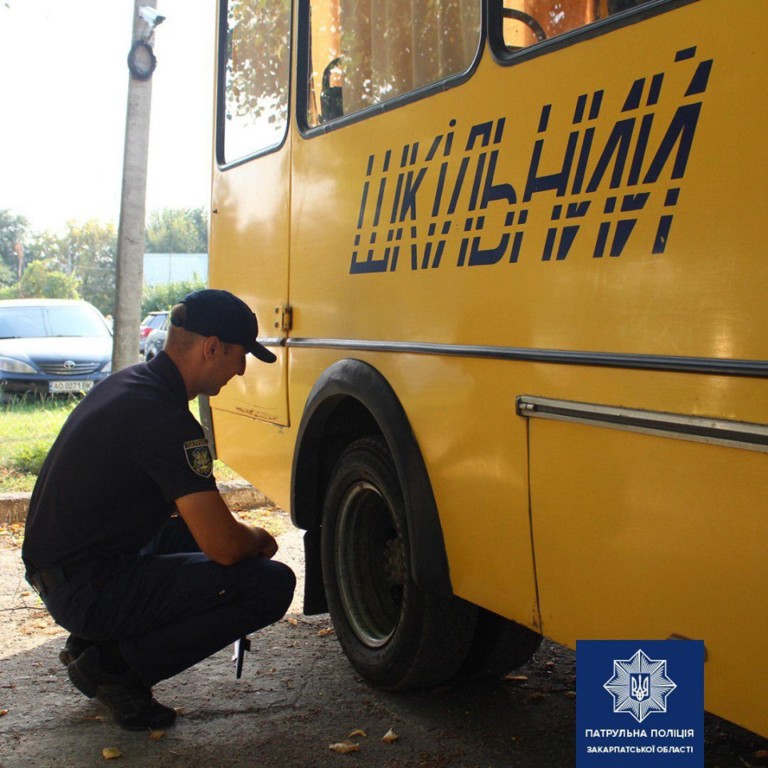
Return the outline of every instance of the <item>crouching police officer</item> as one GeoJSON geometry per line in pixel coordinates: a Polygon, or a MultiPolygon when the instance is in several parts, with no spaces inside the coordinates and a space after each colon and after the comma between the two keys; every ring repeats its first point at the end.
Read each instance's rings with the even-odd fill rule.
{"type": "Polygon", "coordinates": [[[72,633],[60,656],[74,685],[87,697],[96,697],[110,709],[117,725],[132,730],[165,728],[175,721],[176,712],[153,699],[151,686],[190,667],[242,637],[280,619],[291,603],[296,577],[288,567],[272,559],[278,546],[269,532],[236,521],[218,492],[203,431],[189,411],[188,402],[199,394],[216,395],[233,376],[244,374],[247,352],[270,364],[276,357],[257,342],[258,322],[248,306],[229,292],[205,289],[190,294],[172,309],[165,350],[149,362],[120,370],[93,389],[73,411],[48,454],[31,498],[22,553],[29,581],[36,588],[55,621],[72,633]]]}

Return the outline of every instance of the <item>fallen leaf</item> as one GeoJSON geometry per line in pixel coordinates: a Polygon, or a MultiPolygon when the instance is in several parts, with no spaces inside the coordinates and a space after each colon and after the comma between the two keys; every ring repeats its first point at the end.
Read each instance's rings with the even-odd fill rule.
{"type": "Polygon", "coordinates": [[[112,747],[107,747],[102,749],[102,753],[103,757],[107,760],[116,759],[122,757],[122,752],[118,748],[112,747]]]}
{"type": "Polygon", "coordinates": [[[365,731],[361,729],[356,729],[349,733],[347,739],[351,739],[355,737],[361,737],[365,738],[367,735],[365,731]]]}
{"type": "Polygon", "coordinates": [[[292,617],[287,617],[286,621],[293,626],[298,626],[298,621],[296,618],[292,617]]]}
{"type": "Polygon", "coordinates": [[[384,736],[382,737],[382,741],[389,744],[393,743],[399,739],[399,735],[397,734],[390,728],[384,736]]]}
{"type": "Polygon", "coordinates": [[[337,753],[344,754],[359,751],[360,747],[359,744],[357,744],[347,740],[347,741],[337,743],[329,745],[329,749],[337,753]]]}
{"type": "Polygon", "coordinates": [[[151,730],[149,733],[149,739],[156,741],[162,739],[165,735],[165,731],[161,730],[151,730]]]}
{"type": "Polygon", "coordinates": [[[334,632],[333,628],[325,628],[318,631],[318,636],[322,637],[330,635],[334,633],[334,632]]]}
{"type": "Polygon", "coordinates": [[[8,710],[6,709],[0,709],[0,717],[4,716],[8,714],[8,710]]]}

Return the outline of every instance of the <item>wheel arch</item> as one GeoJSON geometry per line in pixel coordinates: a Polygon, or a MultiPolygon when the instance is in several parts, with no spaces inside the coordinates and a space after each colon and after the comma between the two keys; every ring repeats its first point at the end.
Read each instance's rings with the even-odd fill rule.
{"type": "Polygon", "coordinates": [[[326,611],[320,560],[320,537],[322,508],[327,484],[336,461],[349,443],[361,437],[379,434],[383,436],[393,457],[404,498],[407,514],[413,578],[422,589],[445,594],[452,593],[448,563],[438,513],[425,463],[403,406],[386,378],[372,365],[356,359],[345,359],[336,362],[322,373],[309,394],[299,426],[291,476],[291,514],[294,524],[305,530],[305,613],[316,613],[326,611]]]}

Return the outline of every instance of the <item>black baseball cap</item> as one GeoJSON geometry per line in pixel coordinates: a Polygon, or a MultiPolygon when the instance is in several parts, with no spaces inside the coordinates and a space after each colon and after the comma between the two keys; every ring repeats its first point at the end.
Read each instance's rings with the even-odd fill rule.
{"type": "Polygon", "coordinates": [[[232,343],[240,345],[260,360],[267,363],[276,362],[276,356],[257,341],[258,325],[256,317],[247,304],[229,291],[214,289],[204,289],[190,293],[180,302],[186,306],[186,318],[183,322],[176,318],[171,319],[172,323],[189,331],[206,337],[214,336],[226,343],[232,343]]]}

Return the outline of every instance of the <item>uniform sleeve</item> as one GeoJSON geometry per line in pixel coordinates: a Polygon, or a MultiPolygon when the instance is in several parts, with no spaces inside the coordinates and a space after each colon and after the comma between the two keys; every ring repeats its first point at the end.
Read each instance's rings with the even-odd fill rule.
{"type": "Polygon", "coordinates": [[[201,426],[187,410],[166,414],[157,420],[151,431],[138,444],[135,459],[137,465],[147,473],[160,489],[165,499],[170,502],[188,494],[203,491],[215,490],[217,486],[213,471],[213,460],[201,426]]]}

